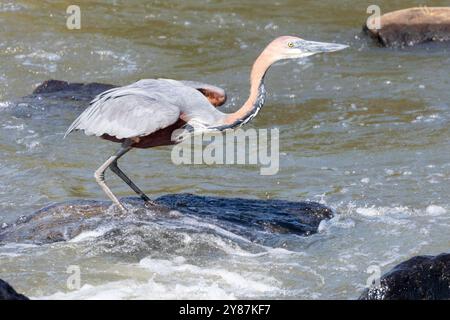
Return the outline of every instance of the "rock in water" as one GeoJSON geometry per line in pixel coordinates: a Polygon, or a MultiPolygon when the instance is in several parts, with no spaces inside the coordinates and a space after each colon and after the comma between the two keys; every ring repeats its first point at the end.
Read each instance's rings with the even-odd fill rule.
{"type": "Polygon", "coordinates": [[[53,98],[79,100],[86,101],[90,101],[97,95],[107,90],[114,88],[115,86],[109,84],[93,83],[71,83],[64,81],[52,79],[45,81],[36,88],[31,95],[26,97],[33,98],[53,98]]]}
{"type": "Polygon", "coordinates": [[[90,101],[97,95],[105,91],[115,87],[114,85],[97,83],[70,83],[65,81],[55,80],[47,80],[41,84],[34,90],[32,94],[19,98],[13,100],[12,107],[7,110],[16,118],[23,118],[40,120],[44,118],[49,119],[59,119],[62,121],[67,118],[67,112],[74,112],[78,114],[88,106],[90,101]]]}
{"type": "Polygon", "coordinates": [[[374,287],[368,289],[361,295],[360,300],[446,300],[450,299],[450,254],[442,254],[437,256],[420,256],[414,257],[398,265],[382,277],[378,288],[374,287]]]}
{"type": "Polygon", "coordinates": [[[450,41],[450,7],[416,7],[392,12],[382,15],[380,22],[380,29],[372,28],[376,25],[375,21],[376,17],[371,17],[363,27],[364,31],[367,33],[380,44],[387,47],[413,46],[422,43],[432,41],[450,41]]]}
{"type": "Polygon", "coordinates": [[[18,293],[6,282],[1,279],[0,280],[0,300],[29,300],[27,297],[23,295],[18,293]]]}
{"type": "Polygon", "coordinates": [[[8,242],[31,243],[39,244],[70,240],[85,231],[91,231],[103,226],[113,226],[118,229],[150,222],[166,221],[188,215],[208,219],[212,223],[226,230],[250,239],[255,232],[288,233],[306,236],[317,232],[320,222],[333,216],[332,210],[320,204],[312,202],[295,202],[276,200],[257,200],[233,198],[205,197],[188,194],[173,194],[160,197],[155,201],[163,207],[154,209],[146,207],[144,202],[138,198],[127,198],[122,200],[129,209],[129,213],[125,214],[111,209],[111,202],[103,201],[82,200],[56,204],[44,208],[29,216],[19,218],[17,222],[0,231],[0,242],[4,243],[8,242]],[[163,208],[170,208],[176,211],[171,211],[163,208]]]}

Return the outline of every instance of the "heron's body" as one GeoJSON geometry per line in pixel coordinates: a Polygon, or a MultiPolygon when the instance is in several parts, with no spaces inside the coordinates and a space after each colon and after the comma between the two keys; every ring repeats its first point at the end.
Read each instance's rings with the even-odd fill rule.
{"type": "Polygon", "coordinates": [[[110,198],[123,209],[122,205],[106,185],[104,179],[104,173],[108,167],[114,172],[145,200],[151,201],[117,166],[118,159],[133,148],[148,148],[174,144],[180,141],[179,129],[187,129],[187,131],[220,130],[241,126],[254,118],[264,104],[265,99],[264,76],[271,65],[278,60],[304,57],[315,53],[341,50],[347,46],[306,41],[296,37],[285,36],[276,39],[263,51],[253,65],[250,80],[251,84],[249,97],[242,107],[234,113],[226,114],[215,108],[225,103],[226,97],[224,90],[214,86],[193,81],[179,81],[168,79],[147,79],[136,82],[127,86],[115,88],[102,93],[93,100],[90,105],[72,124],[67,131],[66,135],[76,130],[83,130],[85,134],[98,136],[110,141],[122,143],[120,150],[106,161],[96,172],[95,176],[97,181],[110,198]]]}
{"type": "MultiPolygon", "coordinates": [[[[133,144],[132,142],[131,147],[136,148],[145,149],[155,147],[171,145],[178,143],[177,141],[173,141],[172,139],[174,131],[182,128],[185,126],[186,122],[180,119],[175,123],[148,135],[134,139],[133,144]]],[[[100,137],[113,142],[124,143],[125,139],[119,139],[113,136],[107,135],[109,134],[105,134],[100,137]]]]}

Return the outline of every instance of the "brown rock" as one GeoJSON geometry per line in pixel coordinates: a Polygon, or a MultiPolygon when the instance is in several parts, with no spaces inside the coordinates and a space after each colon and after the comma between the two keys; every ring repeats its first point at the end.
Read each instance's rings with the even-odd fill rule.
{"type": "Polygon", "coordinates": [[[380,19],[380,29],[370,29],[369,27],[374,25],[374,18],[370,18],[368,22],[363,26],[364,31],[383,46],[388,47],[396,47],[413,46],[424,42],[437,41],[441,42],[450,41],[450,7],[416,7],[392,12],[382,15],[380,19]]]}

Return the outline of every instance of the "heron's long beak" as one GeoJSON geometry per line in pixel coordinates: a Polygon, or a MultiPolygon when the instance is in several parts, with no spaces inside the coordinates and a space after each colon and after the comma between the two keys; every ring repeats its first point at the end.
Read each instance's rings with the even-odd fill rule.
{"type": "Polygon", "coordinates": [[[349,46],[341,44],[333,43],[327,43],[303,40],[296,43],[296,48],[298,45],[298,48],[305,52],[313,53],[322,53],[339,51],[349,47],[349,46]]]}

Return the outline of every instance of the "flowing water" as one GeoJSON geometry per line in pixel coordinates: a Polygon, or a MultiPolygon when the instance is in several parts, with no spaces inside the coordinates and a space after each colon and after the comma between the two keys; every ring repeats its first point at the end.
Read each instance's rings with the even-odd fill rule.
{"type": "MultiPolygon", "coordinates": [[[[321,225],[319,233],[309,237],[281,235],[269,246],[226,232],[212,222],[186,219],[184,228],[175,228],[172,223],[150,225],[110,238],[102,238],[102,229],[83,234],[70,242],[39,246],[8,243],[0,248],[0,276],[26,295],[43,298],[245,298],[356,299],[365,287],[370,266],[378,266],[382,273],[404,260],[415,255],[449,252],[450,200],[450,146],[450,48],[446,46],[423,46],[410,49],[387,49],[377,47],[360,32],[370,1],[190,1],[83,1],[81,5],[81,30],[67,30],[65,11],[72,1],[1,1],[0,9],[0,226],[51,203],[77,199],[106,199],[93,178],[93,171],[117,148],[115,144],[77,133],[62,140],[65,130],[83,109],[55,106],[52,113],[37,112],[18,118],[12,111],[14,98],[30,94],[36,85],[49,78],[80,82],[99,82],[123,85],[144,78],[162,77],[199,80],[226,88],[229,99],[224,111],[234,111],[247,98],[249,67],[261,49],[274,37],[285,34],[299,35],[306,39],[349,44],[350,48],[341,52],[277,65],[270,70],[266,83],[268,91],[267,105],[248,127],[280,129],[280,171],[275,176],[261,176],[255,166],[175,166],[170,160],[170,148],[132,151],[122,162],[124,170],[152,197],[170,193],[189,192],[200,195],[320,201],[339,212],[335,218],[321,225]],[[79,266],[81,274],[81,288],[73,290],[66,285],[69,266],[79,266]]],[[[418,5],[421,1],[377,1],[383,12],[418,5]]],[[[120,197],[132,194],[127,186],[111,176],[110,184],[120,197]]],[[[446,6],[448,1],[427,1],[428,6],[446,6]]]]}

